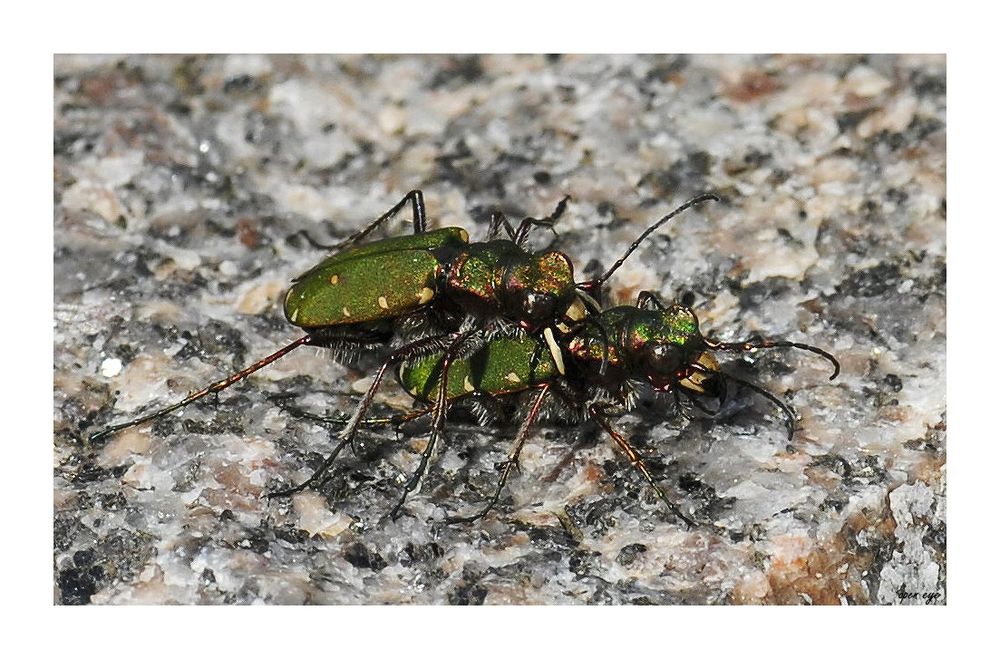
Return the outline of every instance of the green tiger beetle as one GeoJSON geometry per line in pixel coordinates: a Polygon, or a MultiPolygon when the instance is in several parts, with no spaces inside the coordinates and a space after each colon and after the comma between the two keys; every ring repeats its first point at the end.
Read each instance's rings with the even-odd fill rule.
{"type": "MultiPolygon", "coordinates": [[[[289,322],[303,329],[306,334],[250,366],[193,393],[178,402],[124,423],[112,425],[90,436],[91,441],[165,415],[230,386],[304,345],[330,348],[344,356],[389,341],[395,332],[393,323],[425,313],[431,314],[434,333],[399,347],[388,356],[343,434],[353,436],[387,368],[430,351],[445,350],[442,379],[447,382],[450,362],[482,345],[492,321],[508,321],[529,334],[543,337],[561,373],[564,369],[561,351],[553,332],[560,322],[586,316],[580,307],[600,308],[587,291],[598,289],[648,235],[685,209],[718,196],[709,193],[695,197],[648,227],[603,277],[590,282],[576,283],[571,260],[560,251],[547,251],[535,255],[522,247],[533,226],[551,227],[565,209],[566,197],[547,219],[524,218],[516,232],[502,213],[493,212],[486,242],[470,243],[467,231],[456,227],[428,231],[422,192],[413,190],[375,221],[337,246],[342,249],[294,280],[284,299],[284,312],[289,322]],[[409,204],[415,233],[366,243],[362,240],[409,204]],[[509,239],[496,239],[503,228],[509,239]]],[[[440,400],[429,445],[432,450],[444,421],[445,399],[440,400]]]]}
{"type": "MultiPolygon", "coordinates": [[[[484,402],[534,389],[535,393],[502,466],[495,491],[485,507],[471,516],[448,518],[452,522],[470,522],[485,516],[496,504],[532,427],[550,395],[579,418],[596,420],[674,514],[690,526],[696,525],[661,489],[638,452],[613,425],[609,417],[632,409],[636,385],[671,394],[682,413],[681,396],[703,411],[713,414],[699,399],[712,398],[723,404],[729,381],[748,387],[776,405],[785,415],[789,441],[795,428],[795,414],[787,404],[757,385],[721,370],[714,352],[746,352],[777,348],[795,348],[811,352],[829,360],[835,369],[829,380],[836,379],[841,369],[837,358],[816,346],[792,341],[753,339],[735,342],[711,341],[701,333],[697,316],[690,307],[680,304],[664,305],[656,295],[646,290],[639,295],[635,306],[616,306],[592,317],[592,322],[579,324],[559,339],[567,354],[565,373],[558,367],[544,343],[530,336],[493,338],[477,351],[449,363],[453,377],[447,380],[447,390],[442,390],[442,372],[449,365],[442,351],[426,354],[403,363],[398,373],[400,383],[417,401],[431,406],[386,422],[406,421],[433,412],[443,397],[448,405],[470,400],[484,402]]],[[[426,451],[390,516],[397,514],[409,493],[414,490],[427,467],[429,455],[426,451]]],[[[304,485],[315,483],[351,438],[344,435],[332,454],[304,485]]]]}
{"type": "Polygon", "coordinates": [[[305,331],[305,335],[242,370],[193,393],[178,402],[125,423],[112,425],[92,435],[91,442],[126,428],[153,420],[225,389],[304,345],[332,349],[334,356],[345,360],[389,341],[394,334],[393,321],[425,311],[439,311],[435,325],[455,324],[456,320],[444,321],[445,304],[452,296],[461,300],[462,288],[476,290],[478,269],[469,259],[494,257],[494,268],[487,274],[495,274],[499,262],[502,273],[500,291],[495,296],[499,311],[530,319],[543,315],[539,312],[554,306],[547,289],[567,290],[564,280],[573,283],[572,266],[564,255],[558,252],[544,253],[532,263],[529,254],[520,248],[532,226],[551,226],[564,210],[567,199],[562,200],[553,215],[543,219],[525,218],[516,233],[502,213],[493,213],[489,233],[492,238],[504,227],[512,240],[470,244],[468,232],[458,226],[427,231],[423,192],[414,189],[379,218],[335,246],[323,246],[309,240],[315,246],[334,250],[334,254],[293,280],[283,302],[286,320],[305,331]],[[361,242],[378,227],[398,214],[408,203],[412,210],[413,235],[398,236],[365,243],[361,242]],[[465,255],[466,268],[446,268],[461,255],[465,255]],[[520,311],[514,309],[515,297],[524,303],[520,311]],[[538,272],[551,276],[539,283],[538,272]],[[502,260],[505,251],[514,255],[502,260]],[[538,285],[527,289],[528,282],[538,285]]]}
{"type": "MultiPolygon", "coordinates": [[[[572,263],[562,252],[527,253],[521,246],[530,226],[549,224],[562,213],[566,199],[561,202],[551,217],[544,220],[525,219],[515,233],[504,217],[495,213],[491,221],[491,235],[504,225],[511,239],[469,244],[457,251],[443,248],[434,252],[438,265],[436,290],[427,289],[427,299],[440,299],[442,305],[458,304],[466,314],[460,324],[449,331],[416,339],[392,352],[377,370],[370,385],[341,433],[341,444],[352,443],[387,373],[392,367],[431,353],[441,353],[440,385],[435,403],[431,409],[431,431],[417,471],[406,484],[403,497],[392,513],[398,512],[408,493],[416,489],[443,431],[448,407],[447,392],[452,385],[452,365],[486,345],[491,332],[504,328],[484,323],[484,311],[491,312],[485,319],[498,317],[515,322],[515,329],[544,342],[558,374],[566,375],[562,349],[554,335],[568,324],[591,324],[587,310],[600,312],[600,305],[589,292],[599,295],[601,287],[650,234],[684,210],[708,200],[720,200],[715,194],[707,193],[691,199],[646,228],[619,259],[599,279],[578,283],[574,281],[572,263]]],[[[321,264],[307,274],[309,280],[340,279],[340,271],[321,264]]],[[[269,496],[288,496],[309,487],[326,466],[298,486],[273,493],[269,496]]],[[[297,289],[296,284],[286,298],[286,313],[289,300],[312,297],[297,289]]],[[[422,230],[424,220],[415,213],[415,230],[422,230]]],[[[335,459],[335,453],[323,464],[327,466],[335,459]]],[[[321,295],[318,284],[314,295],[321,295]]],[[[429,271],[424,283],[432,279],[429,271]]]]}

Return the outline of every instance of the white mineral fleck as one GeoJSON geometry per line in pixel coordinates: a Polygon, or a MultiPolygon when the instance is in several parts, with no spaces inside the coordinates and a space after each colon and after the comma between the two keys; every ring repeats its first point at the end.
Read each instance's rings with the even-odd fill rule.
{"type": "Polygon", "coordinates": [[[123,365],[121,360],[117,358],[106,358],[102,363],[100,369],[101,373],[104,377],[111,378],[116,376],[121,372],[123,365]]]}

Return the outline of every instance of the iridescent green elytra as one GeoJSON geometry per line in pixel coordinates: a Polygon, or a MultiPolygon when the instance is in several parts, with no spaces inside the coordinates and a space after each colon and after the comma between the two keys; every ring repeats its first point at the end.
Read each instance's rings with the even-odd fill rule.
{"type": "Polygon", "coordinates": [[[561,252],[529,253],[510,240],[496,240],[470,244],[465,229],[453,227],[362,244],[329,257],[296,279],[286,294],[284,312],[290,323],[308,330],[325,327],[362,323],[398,317],[415,311],[442,295],[469,313],[485,316],[499,315],[530,329],[553,324],[562,318],[577,297],[572,262],[561,252]]]}
{"type": "MultiPolygon", "coordinates": [[[[511,394],[548,381],[559,375],[558,369],[545,343],[532,337],[523,336],[518,338],[494,338],[482,348],[470,356],[452,361],[449,372],[447,397],[450,402],[474,393],[497,395],[511,394]]],[[[430,402],[437,398],[440,384],[442,353],[438,352],[415,359],[404,364],[399,370],[399,381],[406,391],[419,401],[430,402]]]]}
{"type": "Polygon", "coordinates": [[[390,238],[360,245],[329,257],[296,279],[284,298],[284,313],[291,324],[307,329],[368,322],[397,317],[416,310],[432,301],[436,294],[436,282],[442,267],[433,250],[443,248],[465,248],[468,244],[468,234],[463,228],[451,227],[417,234],[390,238]]]}

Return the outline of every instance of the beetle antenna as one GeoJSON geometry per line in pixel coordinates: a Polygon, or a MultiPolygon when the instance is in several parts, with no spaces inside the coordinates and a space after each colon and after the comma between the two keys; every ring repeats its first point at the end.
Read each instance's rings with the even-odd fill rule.
{"type": "Polygon", "coordinates": [[[178,402],[127,422],[109,426],[91,435],[88,441],[93,442],[124,429],[138,425],[165,416],[171,412],[184,407],[210,394],[217,393],[227,388],[286,355],[293,350],[303,345],[307,345],[313,342],[313,336],[307,334],[246,368],[223,379],[213,383],[178,402]]]}
{"type": "Polygon", "coordinates": [[[772,393],[761,387],[753,383],[720,370],[711,372],[744,386],[759,394],[768,400],[781,410],[785,416],[788,433],[788,441],[791,442],[793,438],[795,426],[795,414],[791,407],[772,393]]]}
{"type": "Polygon", "coordinates": [[[780,408],[786,417],[786,424],[788,431],[788,442],[792,441],[795,428],[795,414],[791,407],[772,393],[761,387],[751,382],[736,377],[729,374],[723,374],[723,378],[728,378],[737,383],[747,387],[759,394],[780,408]]]}
{"type": "Polygon", "coordinates": [[[646,238],[664,224],[677,215],[691,207],[708,200],[721,201],[720,197],[714,193],[704,193],[693,198],[672,211],[646,229],[630,246],[622,257],[607,271],[599,278],[595,281],[597,286],[603,285],[606,281],[624,262],[639,246],[646,238]]]}
{"type": "Polygon", "coordinates": [[[831,381],[838,377],[841,368],[838,360],[830,353],[818,347],[802,343],[780,340],[766,340],[756,341],[752,340],[740,342],[712,342],[706,339],[705,344],[711,349],[728,351],[749,352],[760,349],[781,348],[795,348],[811,352],[824,358],[830,362],[835,369],[829,379],[831,381]]]}

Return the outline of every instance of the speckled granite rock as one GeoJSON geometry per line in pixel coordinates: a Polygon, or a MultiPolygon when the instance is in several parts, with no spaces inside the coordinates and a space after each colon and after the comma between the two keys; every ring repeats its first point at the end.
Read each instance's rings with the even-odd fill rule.
{"type": "MultiPolygon", "coordinates": [[[[945,62],[943,57],[238,57],[57,57],[55,69],[55,300],[54,587],[57,602],[344,603],[913,603],[945,602],[945,62]],[[274,403],[291,394],[299,407],[321,415],[350,410],[371,364],[349,369],[311,351],[296,353],[208,403],[93,446],[84,440],[96,428],[176,398],[275,349],[298,334],[285,324],[278,304],[288,281],[322,256],[292,235],[304,229],[321,240],[346,236],[417,186],[425,191],[432,225],[462,224],[481,237],[493,206],[513,217],[547,214],[564,194],[573,196],[557,241],[587,276],[608,265],[648,223],[696,192],[716,189],[726,201],[680,217],[639,251],[610,282],[620,303],[648,287],[670,298],[692,290],[703,327],[723,338],[782,336],[830,348],[844,364],[843,377],[828,383],[828,365],[805,353],[766,353],[738,369],[795,406],[802,422],[790,444],[775,410],[751,391],[738,394],[715,421],[646,406],[620,420],[673,497],[712,525],[690,531],[678,526],[595,426],[542,425],[524,450],[521,467],[495,513],[471,526],[444,525],[445,510],[469,510],[486,497],[513,430],[454,424],[424,486],[397,522],[380,521],[417,458],[422,433],[371,433],[357,456],[346,454],[321,490],[269,503],[262,493],[306,477],[331,447],[331,428],[297,418],[274,403]]],[[[409,405],[399,388],[387,387],[377,401],[385,410],[409,405]]]]}

